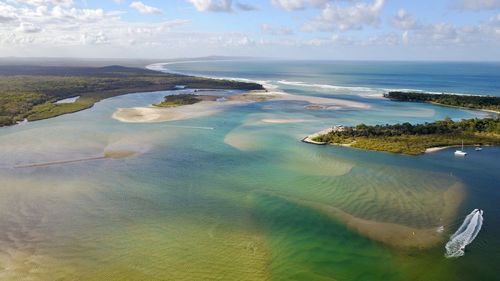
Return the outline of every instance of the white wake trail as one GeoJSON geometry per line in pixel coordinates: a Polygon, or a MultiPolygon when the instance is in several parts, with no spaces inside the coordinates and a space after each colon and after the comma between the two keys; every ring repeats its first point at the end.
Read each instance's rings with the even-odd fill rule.
{"type": "Polygon", "coordinates": [[[448,258],[464,256],[465,252],[464,251],[466,246],[470,244],[476,237],[481,229],[483,222],[483,211],[478,209],[474,209],[464,220],[464,221],[457,231],[451,236],[448,242],[445,247],[446,248],[446,252],[445,256],[448,258]]]}

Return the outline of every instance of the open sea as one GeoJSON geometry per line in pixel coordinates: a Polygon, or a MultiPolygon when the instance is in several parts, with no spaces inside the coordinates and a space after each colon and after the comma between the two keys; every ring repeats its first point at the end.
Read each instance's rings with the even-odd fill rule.
{"type": "Polygon", "coordinates": [[[272,89],[303,97],[346,100],[364,104],[366,108],[309,108],[306,100],[273,100],[235,105],[209,116],[161,123],[123,123],[110,117],[117,109],[151,105],[162,100],[164,96],[189,91],[185,90],[132,94],[103,100],[88,110],[55,118],[0,129],[0,280],[322,280],[355,281],[369,280],[476,281],[499,280],[498,262],[500,258],[500,147],[485,147],[480,153],[467,146],[468,157],[456,158],[451,148],[427,155],[409,156],[331,146],[314,146],[299,141],[305,136],[336,124],[344,125],[429,122],[447,117],[454,119],[489,117],[490,113],[425,104],[392,102],[381,97],[388,90],[401,89],[463,94],[500,95],[500,63],[262,61],[248,60],[157,64],[152,67],[158,70],[212,77],[257,81],[272,89]],[[472,219],[466,220],[465,227],[473,227],[476,231],[463,239],[473,239],[461,257],[447,258],[445,244],[475,208],[483,210],[482,228],[472,219]],[[95,159],[111,151],[134,151],[133,157],[95,159]]]}

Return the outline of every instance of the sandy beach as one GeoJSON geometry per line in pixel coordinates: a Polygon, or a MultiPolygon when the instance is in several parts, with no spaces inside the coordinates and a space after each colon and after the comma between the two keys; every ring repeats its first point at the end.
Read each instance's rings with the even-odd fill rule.
{"type": "Polygon", "coordinates": [[[188,119],[212,115],[218,112],[222,109],[218,102],[204,101],[196,104],[170,108],[150,107],[119,108],[112,114],[112,118],[122,122],[131,123],[149,123],[171,121],[188,119]]]}
{"type": "Polygon", "coordinates": [[[427,148],[424,153],[432,153],[447,149],[453,147],[451,146],[445,146],[441,147],[435,147],[427,148]]]}

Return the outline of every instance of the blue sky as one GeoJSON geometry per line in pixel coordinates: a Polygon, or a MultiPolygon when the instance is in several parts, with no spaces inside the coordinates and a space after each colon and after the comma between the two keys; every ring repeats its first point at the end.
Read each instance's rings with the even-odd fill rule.
{"type": "Polygon", "coordinates": [[[500,60],[500,0],[424,0],[420,1],[402,0],[174,0],[167,1],[153,0],[132,1],[124,0],[0,0],[0,55],[5,56],[42,56],[152,58],[195,57],[213,55],[316,59],[411,60],[500,60]]]}

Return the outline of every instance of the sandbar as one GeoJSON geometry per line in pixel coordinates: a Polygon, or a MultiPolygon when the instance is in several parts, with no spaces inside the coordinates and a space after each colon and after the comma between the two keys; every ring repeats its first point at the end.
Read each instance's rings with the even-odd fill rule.
{"type": "MultiPolygon", "coordinates": [[[[362,103],[344,100],[309,96],[293,95],[279,91],[255,90],[236,95],[224,97],[220,97],[214,96],[214,98],[204,100],[195,104],[164,108],[152,106],[146,107],[119,108],[112,114],[112,118],[122,122],[131,123],[149,123],[171,121],[189,119],[208,116],[219,112],[230,106],[239,105],[247,103],[260,102],[271,100],[300,101],[304,101],[313,104],[318,104],[327,105],[327,108],[332,109],[350,108],[365,109],[369,108],[369,105],[362,103]]],[[[303,122],[303,120],[295,120],[291,121],[279,120],[263,120],[263,122],[272,123],[280,123],[303,122]]]]}
{"type": "MultiPolygon", "coordinates": [[[[433,226],[426,228],[418,228],[395,223],[370,220],[354,216],[338,208],[331,205],[308,200],[273,194],[274,195],[308,208],[313,209],[331,218],[340,222],[350,229],[371,240],[376,241],[395,248],[411,249],[416,248],[422,249],[434,247],[440,243],[446,238],[441,229],[442,226],[433,226]]],[[[447,191],[443,193],[443,202],[444,208],[441,214],[444,228],[453,219],[464,196],[464,188],[461,183],[457,183],[449,187],[447,191]]]]}

